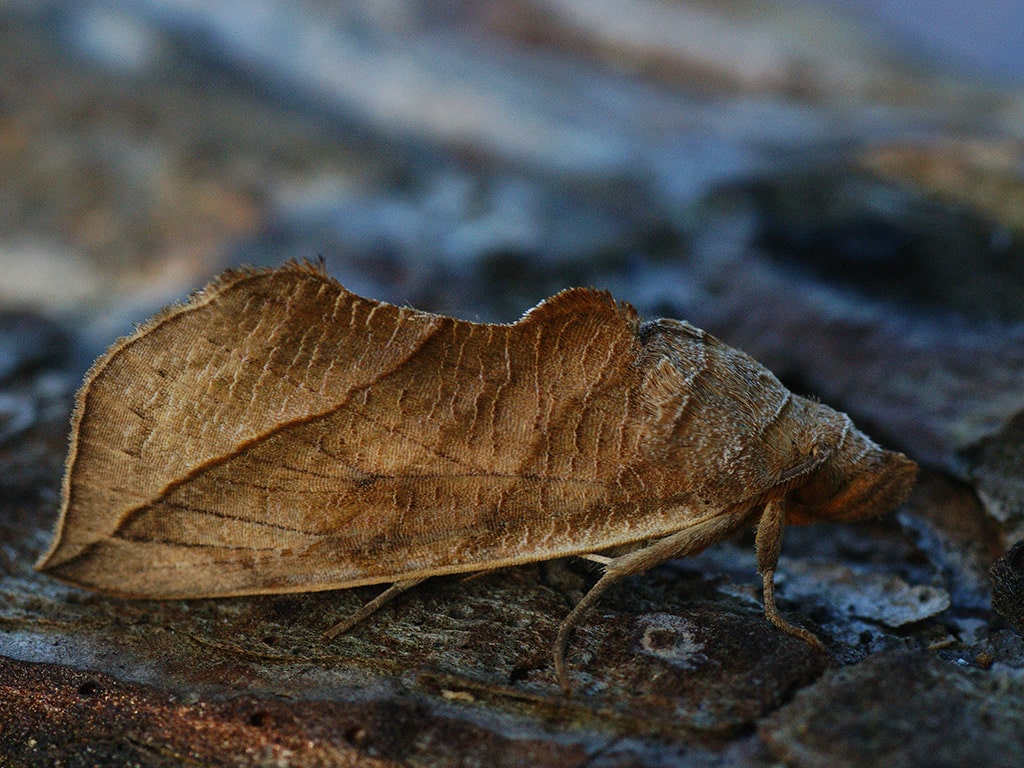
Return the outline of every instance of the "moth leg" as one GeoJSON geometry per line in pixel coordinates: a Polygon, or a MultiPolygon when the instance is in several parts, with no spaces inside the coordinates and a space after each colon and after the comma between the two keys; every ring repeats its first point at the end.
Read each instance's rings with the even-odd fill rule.
{"type": "Polygon", "coordinates": [[[606,558],[600,555],[590,555],[585,557],[605,565],[605,572],[577,604],[560,625],[553,648],[553,657],[556,676],[565,695],[571,695],[571,687],[565,664],[565,654],[569,638],[582,616],[593,607],[603,592],[618,581],[628,576],[645,571],[666,560],[698,552],[732,532],[750,518],[747,513],[719,515],[654,542],[647,546],[614,558],[606,558]]]}
{"type": "Polygon", "coordinates": [[[376,597],[365,604],[349,618],[333,626],[321,635],[321,641],[326,642],[347,631],[374,613],[384,605],[405,591],[426,580],[422,578],[395,582],[376,597]]]}
{"type": "Polygon", "coordinates": [[[816,636],[805,628],[795,626],[786,621],[777,611],[774,595],[774,576],[781,549],[782,534],[785,526],[783,501],[773,500],[766,504],[756,531],[755,539],[758,571],[762,574],[765,618],[779,629],[786,633],[801,639],[817,650],[824,651],[824,646],[816,636]]]}

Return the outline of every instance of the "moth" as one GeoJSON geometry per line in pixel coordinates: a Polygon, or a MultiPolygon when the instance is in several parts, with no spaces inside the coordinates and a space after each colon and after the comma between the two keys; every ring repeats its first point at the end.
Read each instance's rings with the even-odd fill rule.
{"type": "Polygon", "coordinates": [[[902,454],[882,449],[854,427],[848,415],[788,391],[771,372],[750,357],[685,322],[665,318],[643,323],[634,309],[603,291],[575,288],[543,301],[512,325],[478,324],[361,298],[331,279],[319,265],[292,262],[276,270],[230,270],[183,304],[169,307],[97,359],[77,396],[59,518],[52,545],[36,566],[40,571],[86,589],[127,598],[181,599],[338,589],[375,584],[392,585],[328,636],[348,628],[397,594],[431,576],[488,570],[573,555],[601,562],[603,575],[561,623],[552,651],[557,679],[569,691],[565,652],[573,627],[611,584],[671,558],[693,554],[747,526],[756,526],[757,565],[763,579],[765,616],[778,628],[821,648],[815,635],[784,620],[775,607],[773,581],[784,525],[865,518],[895,507],[910,492],[917,466],[902,454]]]}

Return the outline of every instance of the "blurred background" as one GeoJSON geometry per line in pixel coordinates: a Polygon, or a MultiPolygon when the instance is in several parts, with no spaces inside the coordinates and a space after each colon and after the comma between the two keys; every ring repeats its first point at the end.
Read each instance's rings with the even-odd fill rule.
{"type": "MultiPolygon", "coordinates": [[[[490,319],[512,319],[537,300],[570,283],[604,284],[650,310],[663,298],[686,304],[687,279],[673,277],[713,218],[733,237],[754,238],[814,269],[877,272],[863,277],[875,290],[932,305],[946,301],[946,285],[893,284],[893,272],[911,272],[915,216],[903,207],[917,190],[959,199],[978,194],[975,177],[959,186],[956,173],[1017,172],[1022,110],[1022,8],[1010,2],[868,3],[855,0],[746,2],[450,1],[322,2],[143,0],[137,2],[10,0],[0,12],[0,300],[69,318],[101,348],[131,321],[204,282],[223,267],[242,262],[264,265],[321,255],[349,287],[381,298],[490,319]]],[[[1001,316],[1014,313],[998,280],[965,309],[1001,316]]],[[[978,233],[986,248],[1015,242],[1016,230],[978,233]]]]}

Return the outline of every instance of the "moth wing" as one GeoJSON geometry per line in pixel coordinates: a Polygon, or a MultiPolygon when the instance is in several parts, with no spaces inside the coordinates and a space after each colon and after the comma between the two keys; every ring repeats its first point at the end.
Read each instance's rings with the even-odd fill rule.
{"type": "Polygon", "coordinates": [[[358,298],[311,265],[292,264],[273,271],[230,271],[181,306],[171,307],[113,346],[94,365],[78,395],[64,481],[62,507],[53,543],[38,565],[43,571],[76,556],[90,545],[113,534],[129,512],[159,496],[169,486],[190,473],[289,422],[329,411],[355,391],[400,365],[431,335],[438,321],[433,316],[358,298]]]}
{"type": "Polygon", "coordinates": [[[480,325],[441,318],[405,354],[400,365],[389,366],[324,412],[286,423],[192,468],[122,515],[114,529],[51,568],[59,577],[103,591],[136,596],[185,597],[324,589],[456,571],[474,570],[604,548],[653,535],[640,524],[620,525],[637,503],[620,492],[616,479],[640,440],[629,428],[635,405],[629,393],[637,385],[635,315],[600,292],[576,290],[559,294],[511,326],[480,325]]]}
{"type": "Polygon", "coordinates": [[[114,534],[94,542],[76,557],[55,566],[54,575],[99,591],[136,597],[187,597],[316,590],[395,580],[412,576],[481,569],[499,561],[517,562],[534,551],[533,538],[555,533],[551,520],[531,525],[546,504],[562,510],[601,502],[605,489],[592,483],[497,476],[420,444],[415,437],[368,423],[360,412],[343,407],[323,419],[285,429],[227,460],[216,462],[145,506],[133,510],[114,534]],[[354,424],[380,448],[373,456],[360,455],[362,446],[347,446],[336,436],[354,424]]]}

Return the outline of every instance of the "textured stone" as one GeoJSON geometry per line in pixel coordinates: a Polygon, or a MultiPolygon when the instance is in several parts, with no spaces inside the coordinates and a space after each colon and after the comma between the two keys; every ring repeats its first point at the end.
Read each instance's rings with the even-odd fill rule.
{"type": "Polygon", "coordinates": [[[775,756],[794,768],[829,768],[838,764],[855,768],[884,765],[890,768],[955,768],[983,761],[988,768],[1015,768],[1024,757],[1024,682],[1015,671],[967,669],[923,652],[880,653],[853,667],[832,670],[760,724],[759,731],[775,756]]]}

